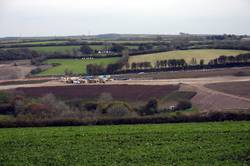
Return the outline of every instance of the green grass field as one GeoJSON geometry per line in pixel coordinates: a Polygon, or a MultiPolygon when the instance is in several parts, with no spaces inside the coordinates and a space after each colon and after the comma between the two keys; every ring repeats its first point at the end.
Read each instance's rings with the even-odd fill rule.
{"type": "MultiPolygon", "coordinates": [[[[24,42],[19,44],[47,44],[53,43],[51,44],[58,43],[64,43],[69,41],[63,40],[59,40],[57,41],[42,41],[28,42],[24,42]]],[[[20,43],[16,43],[18,44],[20,43]]]]}
{"type": "Polygon", "coordinates": [[[60,65],[50,68],[38,74],[38,75],[42,76],[49,75],[63,75],[65,70],[67,69],[71,71],[76,74],[85,74],[86,72],[86,66],[89,64],[100,64],[105,66],[111,63],[114,63],[120,59],[118,58],[104,58],[100,59],[88,59],[90,60],[84,59],[85,60],[79,59],[51,59],[44,62],[50,64],[56,63],[60,64],[60,65]]]}
{"type": "Polygon", "coordinates": [[[30,128],[0,129],[0,165],[56,165],[60,166],[65,165],[115,165],[119,166],[130,165],[152,165],[156,166],[169,165],[188,165],[192,166],[197,165],[235,165],[246,166],[250,164],[249,158],[250,152],[250,122],[221,122],[219,123],[194,123],[172,124],[146,125],[98,126],[72,127],[30,128]]]}
{"type": "Polygon", "coordinates": [[[78,49],[81,47],[79,46],[47,46],[43,47],[39,46],[37,47],[29,47],[29,48],[38,52],[44,52],[49,53],[58,52],[62,52],[67,53],[67,52],[71,53],[73,49],[78,49]]]}
{"type": "Polygon", "coordinates": [[[157,60],[177,59],[185,59],[188,64],[190,62],[192,58],[196,58],[198,64],[200,60],[203,59],[205,60],[205,63],[207,63],[212,59],[214,59],[222,55],[226,55],[227,56],[232,55],[236,55],[244,53],[248,53],[249,51],[236,50],[232,50],[214,49],[202,49],[198,50],[190,50],[172,51],[160,53],[149,54],[137,56],[131,56],[129,59],[130,64],[134,62],[143,62],[145,61],[152,62],[152,66],[153,65],[155,64],[157,60]]]}
{"type": "MultiPolygon", "coordinates": [[[[80,47],[80,45],[76,46],[48,46],[40,47],[42,46],[29,47],[29,48],[38,52],[42,52],[51,53],[56,52],[71,53],[73,49],[79,49],[80,47]]],[[[90,45],[90,47],[94,50],[104,50],[106,48],[110,48],[110,46],[107,46],[107,47],[103,45],[90,45]]],[[[127,48],[132,49],[136,49],[139,47],[137,46],[126,46],[127,48]]]]}

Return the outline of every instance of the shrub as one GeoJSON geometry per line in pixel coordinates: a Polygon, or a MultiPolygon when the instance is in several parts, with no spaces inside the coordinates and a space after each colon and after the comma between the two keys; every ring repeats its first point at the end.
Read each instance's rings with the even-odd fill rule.
{"type": "Polygon", "coordinates": [[[93,53],[93,50],[91,49],[92,48],[87,45],[82,45],[80,48],[80,52],[82,52],[84,54],[89,54],[93,53]]]}
{"type": "Polygon", "coordinates": [[[158,113],[158,100],[156,99],[153,99],[149,100],[147,104],[145,104],[147,105],[143,107],[138,111],[142,114],[140,115],[152,115],[156,113],[158,113]]]}
{"type": "Polygon", "coordinates": [[[0,92],[0,105],[1,103],[5,103],[5,104],[10,102],[11,98],[10,94],[9,94],[5,92],[0,92]]]}
{"type": "Polygon", "coordinates": [[[107,106],[107,108],[105,108],[106,112],[105,110],[106,115],[113,117],[119,117],[130,116],[135,115],[135,113],[128,104],[121,102],[114,102],[116,103],[112,103],[107,106]]]}
{"type": "Polygon", "coordinates": [[[55,118],[56,117],[59,116],[63,116],[63,114],[71,112],[70,111],[70,109],[68,105],[67,105],[62,101],[57,100],[55,96],[52,94],[48,94],[46,95],[40,99],[40,101],[41,103],[46,105],[50,111],[50,114],[53,114],[55,118]]]}
{"type": "Polygon", "coordinates": [[[13,114],[14,112],[14,107],[10,104],[0,104],[0,114],[5,114],[3,115],[8,114],[13,114]]]}
{"type": "Polygon", "coordinates": [[[183,101],[179,101],[176,107],[177,110],[185,110],[191,108],[192,108],[192,103],[190,101],[186,100],[181,100],[183,101]]]}
{"type": "Polygon", "coordinates": [[[35,118],[36,119],[46,119],[51,118],[53,117],[53,113],[52,115],[51,112],[48,107],[44,104],[37,103],[33,103],[29,105],[25,110],[26,111],[21,112],[21,115],[19,112],[19,116],[23,116],[30,117],[33,119],[35,118]]]}
{"type": "Polygon", "coordinates": [[[41,68],[36,68],[30,71],[32,72],[29,72],[33,75],[37,74],[43,71],[42,70],[41,68]]]}
{"type": "Polygon", "coordinates": [[[92,103],[94,102],[90,103],[87,103],[84,105],[85,109],[89,111],[96,110],[97,108],[97,103],[92,103]]]}

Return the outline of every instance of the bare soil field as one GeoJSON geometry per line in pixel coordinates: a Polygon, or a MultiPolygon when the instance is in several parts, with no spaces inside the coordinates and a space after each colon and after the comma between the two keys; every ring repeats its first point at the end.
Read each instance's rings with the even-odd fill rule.
{"type": "Polygon", "coordinates": [[[14,80],[4,81],[0,81],[0,86],[5,86],[14,85],[18,85],[33,84],[39,84],[47,82],[53,80],[51,79],[30,79],[30,80],[28,79],[26,80],[14,80]]]}
{"type": "Polygon", "coordinates": [[[211,88],[211,89],[225,93],[226,93],[238,96],[245,97],[250,99],[250,81],[245,81],[247,82],[234,82],[228,83],[230,82],[224,83],[218,83],[210,84],[206,85],[207,88],[211,88]]]}
{"type": "Polygon", "coordinates": [[[35,66],[31,65],[29,60],[21,60],[19,61],[1,61],[0,64],[0,80],[4,80],[17,79],[25,78],[31,71],[31,70],[35,68],[35,66]]]}
{"type": "Polygon", "coordinates": [[[196,84],[192,85],[185,84],[181,84],[180,90],[187,91],[194,91],[198,93],[193,97],[191,101],[199,110],[204,111],[217,111],[236,110],[249,110],[250,112],[250,99],[233,95],[221,92],[204,87],[206,86],[196,84]]]}
{"type": "Polygon", "coordinates": [[[97,98],[99,97],[101,93],[110,93],[113,97],[114,99],[129,100],[139,100],[137,101],[143,100],[141,101],[147,100],[151,98],[159,98],[165,96],[170,93],[179,89],[179,86],[177,85],[153,86],[155,85],[94,85],[88,86],[80,85],[76,85],[74,86],[65,86],[43,87],[39,87],[21,88],[17,88],[16,91],[19,92],[23,93],[29,96],[41,96],[46,94],[51,93],[57,96],[57,97],[68,98],[85,98],[89,99],[93,98],[97,98]]]}

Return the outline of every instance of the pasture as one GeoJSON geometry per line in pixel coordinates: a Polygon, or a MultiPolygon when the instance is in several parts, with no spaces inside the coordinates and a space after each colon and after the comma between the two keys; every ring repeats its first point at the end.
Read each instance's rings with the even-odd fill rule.
{"type": "MultiPolygon", "coordinates": [[[[31,49],[38,52],[43,53],[51,53],[55,52],[68,53],[72,53],[73,49],[79,50],[81,46],[79,45],[76,45],[72,46],[40,46],[28,47],[31,49]]],[[[88,45],[94,50],[107,50],[111,48],[111,46],[99,45],[88,45]]],[[[129,49],[138,49],[138,46],[124,46],[127,47],[129,49]]]]}
{"type": "Polygon", "coordinates": [[[109,126],[61,127],[37,128],[4,128],[0,129],[0,165],[94,165],[153,165],[157,166],[164,165],[249,165],[250,137],[250,122],[243,122],[224,122],[202,123],[156,124],[158,125],[131,125],[109,126]]]}
{"type": "Polygon", "coordinates": [[[45,63],[52,64],[57,64],[59,65],[50,68],[38,74],[39,76],[52,75],[63,75],[66,69],[76,74],[86,74],[86,68],[88,64],[97,64],[105,66],[111,63],[114,63],[118,61],[120,59],[118,58],[103,58],[99,59],[52,59],[45,61],[45,63]]]}
{"type": "MultiPolygon", "coordinates": [[[[47,40],[49,41],[39,41],[27,42],[23,42],[19,44],[34,44],[32,45],[39,44],[50,44],[59,43],[57,44],[61,43],[65,43],[69,41],[63,40],[54,40],[56,41],[52,40],[51,41],[47,40]]],[[[18,44],[20,43],[15,43],[18,44]]]]}
{"type": "Polygon", "coordinates": [[[42,53],[50,53],[57,52],[68,53],[72,53],[73,49],[78,49],[81,47],[79,46],[36,46],[38,47],[34,46],[36,47],[28,47],[32,50],[42,53]]]}
{"type": "Polygon", "coordinates": [[[236,50],[232,50],[214,49],[199,49],[195,50],[185,50],[171,51],[159,53],[148,54],[136,56],[131,56],[129,59],[129,63],[131,64],[134,62],[151,62],[154,67],[155,62],[160,60],[175,59],[184,59],[189,64],[192,58],[196,58],[198,64],[201,59],[204,59],[205,63],[207,63],[212,59],[218,58],[218,57],[222,55],[228,56],[232,55],[233,56],[240,54],[247,53],[250,51],[236,50]]]}

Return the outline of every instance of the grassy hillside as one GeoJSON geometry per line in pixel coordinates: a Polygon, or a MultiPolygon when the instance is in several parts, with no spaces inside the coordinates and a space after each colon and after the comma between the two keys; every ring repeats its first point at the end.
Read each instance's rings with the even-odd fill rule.
{"type": "Polygon", "coordinates": [[[101,64],[105,66],[111,63],[114,63],[120,59],[118,58],[105,58],[101,59],[83,59],[85,60],[79,59],[51,59],[46,61],[46,63],[51,64],[55,63],[60,65],[50,68],[38,74],[39,75],[61,75],[65,73],[63,72],[67,69],[77,74],[85,74],[86,72],[86,66],[89,64],[101,64]]]}
{"type": "Polygon", "coordinates": [[[190,62],[192,58],[196,58],[198,63],[202,59],[204,59],[206,64],[207,62],[208,64],[209,60],[214,59],[222,55],[230,56],[231,55],[236,55],[249,52],[249,51],[236,50],[232,50],[214,49],[201,49],[197,50],[190,50],[172,51],[159,53],[149,54],[137,56],[131,56],[129,60],[130,63],[135,62],[142,62],[146,61],[151,62],[153,66],[157,60],[177,59],[185,59],[188,64],[190,62]]]}
{"type": "Polygon", "coordinates": [[[1,165],[108,165],[192,165],[249,165],[250,139],[250,122],[221,122],[219,123],[200,123],[145,125],[104,126],[75,127],[45,128],[34,128],[0,129],[0,161],[1,165]]]}

